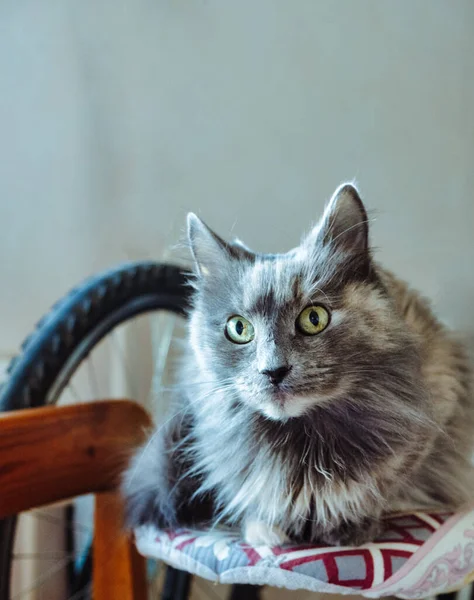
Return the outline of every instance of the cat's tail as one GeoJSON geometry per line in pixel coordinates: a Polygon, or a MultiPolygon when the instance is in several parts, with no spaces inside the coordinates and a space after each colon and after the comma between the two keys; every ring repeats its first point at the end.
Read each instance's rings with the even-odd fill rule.
{"type": "Polygon", "coordinates": [[[158,429],[151,436],[145,445],[138,450],[124,474],[121,486],[121,491],[125,504],[125,527],[132,529],[147,524],[152,524],[160,528],[166,528],[175,526],[177,522],[174,494],[172,493],[170,477],[170,467],[164,437],[158,429]]]}

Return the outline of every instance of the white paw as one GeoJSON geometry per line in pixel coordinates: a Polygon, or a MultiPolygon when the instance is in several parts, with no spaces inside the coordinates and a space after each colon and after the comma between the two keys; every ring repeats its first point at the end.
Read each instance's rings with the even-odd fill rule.
{"type": "Polygon", "coordinates": [[[243,536],[246,543],[253,546],[271,546],[269,547],[280,546],[289,541],[289,540],[285,533],[277,526],[272,526],[260,521],[247,521],[244,526],[243,536]]]}

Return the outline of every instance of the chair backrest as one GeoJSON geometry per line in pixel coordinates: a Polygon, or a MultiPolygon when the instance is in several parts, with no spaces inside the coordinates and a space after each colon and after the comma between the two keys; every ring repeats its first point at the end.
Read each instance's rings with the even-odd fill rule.
{"type": "Polygon", "coordinates": [[[143,441],[151,422],[145,410],[136,403],[125,400],[107,400],[62,407],[45,407],[0,414],[0,519],[34,508],[89,493],[96,494],[94,554],[94,599],[99,600],[139,600],[146,597],[144,561],[136,553],[132,540],[123,532],[120,499],[116,489],[120,476],[134,448],[143,441]]]}

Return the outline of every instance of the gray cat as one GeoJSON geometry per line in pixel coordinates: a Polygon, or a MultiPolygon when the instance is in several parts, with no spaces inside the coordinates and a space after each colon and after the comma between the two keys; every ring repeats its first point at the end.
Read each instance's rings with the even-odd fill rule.
{"type": "Polygon", "coordinates": [[[134,458],[122,482],[130,527],[152,522],[161,527],[196,524],[241,526],[244,539],[251,544],[281,544],[289,539],[353,545],[364,543],[379,534],[381,513],[410,507],[458,506],[473,496],[470,460],[474,417],[470,372],[464,349],[435,318],[426,301],[374,261],[368,243],[368,217],[355,187],[346,183],[335,192],[319,223],[297,248],[285,254],[256,254],[239,242],[226,243],[191,213],[188,218],[188,236],[195,262],[194,299],[189,322],[189,351],[170,421],[158,429],[134,458]]]}

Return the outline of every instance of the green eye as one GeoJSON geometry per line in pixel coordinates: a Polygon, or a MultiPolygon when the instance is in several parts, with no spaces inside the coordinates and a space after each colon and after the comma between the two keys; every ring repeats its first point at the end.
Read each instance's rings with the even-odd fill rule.
{"type": "Polygon", "coordinates": [[[322,306],[316,305],[305,308],[298,317],[296,323],[300,332],[306,335],[315,335],[323,331],[328,325],[330,320],[328,311],[322,306]]]}
{"type": "Polygon", "coordinates": [[[237,344],[245,344],[253,340],[255,336],[254,326],[242,316],[237,315],[230,318],[229,319],[226,324],[225,331],[227,338],[231,341],[237,344]]]}

